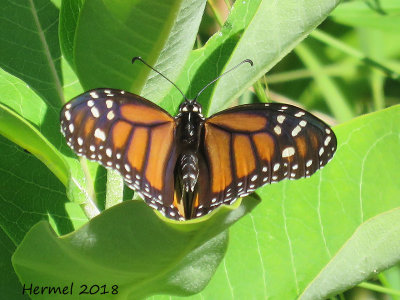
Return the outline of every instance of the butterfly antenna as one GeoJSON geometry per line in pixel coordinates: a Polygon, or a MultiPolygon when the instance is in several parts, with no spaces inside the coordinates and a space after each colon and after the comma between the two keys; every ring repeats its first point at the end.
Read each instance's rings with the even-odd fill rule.
{"type": "Polygon", "coordinates": [[[213,80],[200,90],[196,97],[195,96],[194,101],[197,101],[197,99],[204,90],[212,84],[223,76],[239,67],[241,65],[245,63],[249,63],[252,67],[253,65],[253,61],[249,59],[246,59],[244,60],[235,66],[233,67],[229,70],[225,72],[213,80]]]}
{"type": "Polygon", "coordinates": [[[132,61],[132,65],[136,60],[142,61],[141,62],[154,71],[160,75],[173,85],[173,86],[177,88],[177,89],[182,95],[187,102],[188,100],[187,98],[178,86],[165,76],[157,70],[144,61],[141,57],[133,57],[132,61]]]}

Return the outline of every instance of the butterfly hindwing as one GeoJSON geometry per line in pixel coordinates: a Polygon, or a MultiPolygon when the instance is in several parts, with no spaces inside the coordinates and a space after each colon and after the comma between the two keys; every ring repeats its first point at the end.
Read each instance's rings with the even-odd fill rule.
{"type": "Polygon", "coordinates": [[[231,204],[239,197],[243,197],[249,194],[259,187],[268,183],[281,181],[286,178],[293,179],[310,176],[323,166],[332,158],[337,146],[336,138],[332,130],[322,121],[308,112],[294,106],[270,103],[272,104],[254,104],[235,107],[216,114],[205,121],[204,128],[204,136],[201,147],[204,164],[209,167],[204,169],[199,177],[206,178],[207,182],[203,184],[199,192],[199,202],[193,213],[194,217],[206,214],[221,204],[231,204]]]}
{"type": "Polygon", "coordinates": [[[80,95],[65,105],[61,112],[61,129],[69,145],[77,154],[100,163],[105,167],[117,170],[123,177],[128,186],[135,190],[150,206],[171,217],[177,219],[181,218],[178,210],[173,204],[174,183],[173,174],[177,155],[175,139],[175,121],[168,113],[149,101],[139,96],[124,91],[111,89],[95,89],[80,95]]]}

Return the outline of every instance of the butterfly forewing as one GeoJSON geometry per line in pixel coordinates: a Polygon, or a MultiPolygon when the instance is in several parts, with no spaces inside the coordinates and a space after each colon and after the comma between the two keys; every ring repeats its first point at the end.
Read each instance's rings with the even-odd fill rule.
{"type": "Polygon", "coordinates": [[[69,145],[77,154],[99,162],[105,167],[117,170],[123,177],[128,186],[138,192],[148,205],[173,218],[183,219],[173,202],[174,182],[173,174],[177,156],[175,138],[175,121],[169,114],[151,102],[136,95],[119,90],[107,89],[96,89],[80,95],[64,106],[61,112],[61,129],[69,145]]]}
{"type": "Polygon", "coordinates": [[[203,168],[199,176],[207,181],[208,188],[200,189],[199,202],[193,213],[193,218],[206,214],[222,204],[231,204],[239,197],[245,196],[264,184],[281,181],[286,178],[293,179],[310,176],[327,163],[332,157],[336,149],[336,137],[330,128],[322,121],[308,112],[294,106],[278,104],[255,104],[239,106],[229,109],[215,115],[206,120],[204,127],[204,138],[202,144],[202,155],[208,168],[203,168]]]}

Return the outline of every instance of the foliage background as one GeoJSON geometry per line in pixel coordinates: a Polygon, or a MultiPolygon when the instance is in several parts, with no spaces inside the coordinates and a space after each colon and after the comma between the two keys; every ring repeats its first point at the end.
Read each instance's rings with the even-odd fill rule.
{"type": "MultiPolygon", "coordinates": [[[[240,59],[250,56],[256,63],[255,69],[242,71],[220,81],[201,98],[202,106],[210,114],[230,105],[267,100],[294,103],[317,113],[330,124],[343,124],[334,128],[340,141],[335,161],[312,179],[277,184],[262,189],[257,193],[263,200],[253,212],[254,200],[244,200],[237,214],[249,213],[231,228],[228,250],[207,288],[194,298],[242,299],[251,293],[256,300],[268,297],[282,299],[323,297],[341,292],[370,277],[374,285],[366,283],[335,297],[343,299],[382,298],[374,290],[384,287],[394,300],[398,297],[400,270],[398,266],[379,272],[399,261],[398,212],[399,179],[397,173],[399,146],[399,107],[351,120],[357,116],[378,111],[399,103],[399,22],[400,6],[398,1],[353,1],[342,3],[310,36],[285,57],[286,53],[311,31],[336,4],[332,1],[312,1],[304,6],[285,1],[274,7],[270,1],[246,1],[236,3],[229,19],[221,29],[230,8],[230,1],[209,1],[203,16],[204,1],[169,1],[161,10],[158,1],[133,1],[129,4],[109,1],[41,1],[6,2],[2,7],[0,61],[3,69],[0,74],[0,202],[1,278],[3,294],[14,299],[21,298],[21,286],[11,263],[11,257],[19,244],[19,251],[13,260],[19,278],[37,278],[31,269],[53,271],[50,256],[60,262],[56,249],[49,253],[45,249],[53,242],[69,247],[68,238],[60,239],[42,223],[31,229],[39,220],[48,220],[57,234],[66,234],[77,228],[82,228],[70,240],[85,242],[91,229],[97,224],[94,237],[105,236],[105,228],[122,221],[115,207],[103,218],[82,227],[96,212],[132,196],[122,186],[118,177],[90,163],[77,161],[58,132],[58,114],[62,103],[87,89],[102,86],[127,89],[152,99],[171,112],[175,111],[182,97],[168,84],[144,68],[124,63],[137,52],[171,78],[191,96],[202,86],[240,59]],[[138,6],[140,12],[159,12],[155,14],[138,14],[130,18],[125,14],[138,6]],[[140,42],[146,34],[152,37],[151,43],[140,42]],[[121,22],[112,22],[110,11],[121,22]],[[27,256],[37,264],[30,266],[27,256]],[[144,30],[132,30],[140,24],[144,30]],[[189,52],[195,39],[195,51],[189,52]],[[272,67],[267,75],[253,83],[272,67]],[[42,249],[36,245],[41,238],[42,249]]],[[[201,290],[222,259],[227,247],[227,234],[221,225],[232,212],[224,207],[214,216],[184,229],[201,238],[190,242],[190,262],[180,261],[173,266],[175,271],[148,283],[141,291],[144,296],[162,293],[188,295],[201,290]],[[178,272],[184,280],[178,284],[171,281],[178,272]],[[214,262],[195,260],[215,254],[214,262]],[[194,272],[192,266],[197,263],[203,271],[194,272]],[[216,228],[213,237],[205,228],[216,228]],[[203,281],[195,281],[199,275],[205,276],[203,281]],[[198,250],[203,244],[211,247],[198,250]],[[203,272],[211,263],[212,269],[203,272]]],[[[122,220],[128,220],[147,210],[138,203],[123,204],[134,212],[122,220]]],[[[76,259],[97,258],[95,253],[70,248],[76,259]]],[[[149,219],[140,218],[143,228],[158,221],[158,216],[142,213],[149,219]]],[[[119,246],[118,253],[129,252],[133,248],[111,239],[105,242],[119,246]]],[[[67,273],[61,266],[56,278],[68,275],[73,279],[85,274],[67,273]]],[[[78,266],[66,259],[64,268],[78,266]]],[[[139,287],[130,281],[129,286],[138,294],[139,287]]],[[[116,235],[122,237],[131,222],[116,235]]],[[[170,236],[180,235],[182,227],[170,236]]],[[[241,216],[233,215],[231,223],[241,216]]],[[[51,280],[42,275],[46,284],[51,280]]],[[[149,298],[162,299],[163,295],[149,298]]]]}

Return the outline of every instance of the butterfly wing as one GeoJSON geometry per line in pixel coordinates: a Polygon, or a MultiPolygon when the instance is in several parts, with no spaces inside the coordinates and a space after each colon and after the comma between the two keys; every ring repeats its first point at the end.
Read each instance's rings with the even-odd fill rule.
{"type": "Polygon", "coordinates": [[[175,121],[167,112],[151,102],[139,96],[124,91],[111,89],[95,89],[80,95],[64,106],[61,112],[61,130],[67,140],[68,145],[79,155],[98,162],[104,166],[118,171],[123,177],[128,186],[137,192],[146,202],[151,207],[158,210],[163,214],[176,219],[182,218],[177,209],[173,204],[174,182],[174,169],[176,161],[175,121]]]}
{"type": "Polygon", "coordinates": [[[199,177],[204,180],[200,183],[198,202],[194,207],[193,216],[200,216],[207,213],[222,204],[231,204],[239,197],[244,197],[259,187],[268,183],[281,181],[286,178],[291,179],[296,179],[310,176],[323,166],[333,157],[337,144],[335,135],[328,125],[313,115],[295,106],[269,103],[271,104],[256,104],[239,106],[226,110],[207,119],[204,125],[204,137],[201,148],[204,163],[209,168],[202,168],[199,177]]]}

